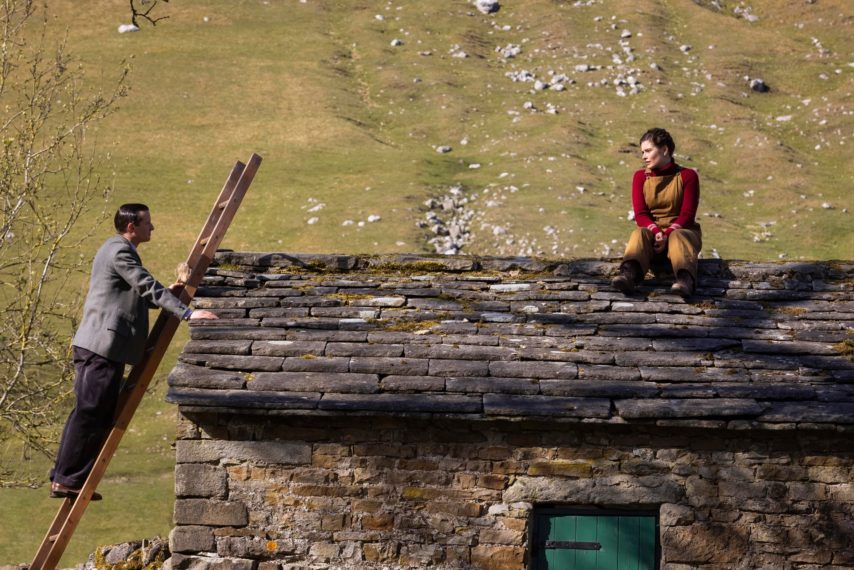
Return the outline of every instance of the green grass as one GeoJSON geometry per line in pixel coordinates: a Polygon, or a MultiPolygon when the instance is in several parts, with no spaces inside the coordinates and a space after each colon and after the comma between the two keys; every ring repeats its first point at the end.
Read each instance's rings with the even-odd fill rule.
{"type": "MultiPolygon", "coordinates": [[[[424,215],[423,201],[457,183],[479,195],[471,254],[519,253],[491,234],[491,225],[501,225],[538,255],[588,256],[601,254],[607,245],[616,256],[631,230],[629,184],[638,163],[637,137],[650,126],[663,126],[675,134],[679,161],[699,169],[702,184],[701,217],[706,251],[715,248],[723,257],[763,260],[852,258],[854,236],[848,206],[854,161],[850,148],[852,22],[847,0],[824,0],[815,4],[770,0],[753,9],[761,20],[752,24],[731,15],[732,1],[722,14],[687,0],[667,0],[652,4],[616,0],[581,8],[566,0],[509,1],[495,16],[478,15],[468,1],[363,3],[342,0],[173,2],[157,8],[171,18],[135,34],[116,34],[116,27],[127,20],[125,0],[80,4],[64,0],[50,3],[53,31],[68,34],[70,47],[94,83],[110,84],[126,59],[132,66],[130,95],[96,133],[99,147],[112,153],[116,187],[110,206],[142,200],[152,207],[156,232],[140,252],[150,268],[166,282],[190,247],[234,161],[257,151],[265,160],[223,245],[237,250],[341,253],[426,251],[428,235],[414,225],[424,215]],[[574,73],[576,63],[609,64],[622,29],[630,29],[644,92],[619,98],[612,88],[589,88],[586,83],[612,76],[604,71],[574,73]],[[550,69],[576,78],[566,91],[531,93],[531,83],[512,83],[503,73],[526,68],[543,78],[550,69]],[[530,113],[522,108],[525,101],[557,104],[560,114],[530,113]],[[511,43],[522,45],[523,54],[505,63],[493,50],[511,43]],[[762,77],[773,89],[767,94],[751,93],[743,76],[762,77]],[[772,222],[772,238],[753,242],[761,223],[772,222]],[[372,213],[383,217],[375,224],[342,226],[343,220],[363,221],[372,213]],[[315,215],[307,212],[310,197],[327,205],[315,215]],[[450,57],[455,43],[470,55],[466,60],[450,57]],[[811,38],[818,38],[830,54],[820,55],[811,38]],[[433,149],[443,143],[455,149],[443,156],[433,149]],[[544,234],[546,225],[559,229],[557,240],[544,234]],[[501,194],[496,207],[486,208],[486,198],[501,194]],[[663,66],[660,73],[649,69],[652,60],[663,66]]],[[[171,503],[173,408],[162,402],[162,383],[141,409],[102,487],[107,499],[88,514],[63,563],[82,561],[98,545],[169,531],[171,503]]],[[[55,508],[43,489],[0,489],[0,562],[28,561],[55,508]]],[[[1,457],[42,478],[49,462],[5,449],[1,457]]],[[[164,375],[173,364],[183,339],[177,339],[160,372],[164,375]]],[[[98,236],[83,253],[90,256],[102,238],[98,236]]],[[[111,232],[106,221],[96,234],[111,232]]]]}

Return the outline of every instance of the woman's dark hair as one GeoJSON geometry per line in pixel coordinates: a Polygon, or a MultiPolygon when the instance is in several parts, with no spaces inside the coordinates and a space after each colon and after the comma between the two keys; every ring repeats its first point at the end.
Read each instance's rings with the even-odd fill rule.
{"type": "Polygon", "coordinates": [[[114,219],[114,225],[118,233],[123,233],[127,230],[127,225],[131,223],[138,224],[140,220],[140,214],[145,211],[149,211],[149,209],[146,205],[139,203],[128,203],[120,206],[116,212],[114,219]]]}
{"type": "Polygon", "coordinates": [[[640,139],[640,145],[645,141],[650,141],[657,147],[667,146],[669,153],[672,156],[675,150],[676,145],[671,136],[665,129],[659,128],[652,128],[645,132],[640,139]]]}

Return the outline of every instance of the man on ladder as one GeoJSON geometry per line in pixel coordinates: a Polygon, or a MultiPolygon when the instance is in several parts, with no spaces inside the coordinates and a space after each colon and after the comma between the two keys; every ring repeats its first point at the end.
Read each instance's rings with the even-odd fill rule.
{"type": "MultiPolygon", "coordinates": [[[[208,311],[191,309],[177,298],[183,285],[180,281],[167,288],[157,281],[143,266],[136,249],[139,245],[150,240],[154,229],[148,207],[142,204],[124,204],[116,211],[114,222],[118,234],[107,239],[95,256],[82,321],[72,341],[73,355],[76,372],[75,385],[76,404],[69,416],[62,434],[55,465],[51,472],[51,497],[72,499],[77,496],[90,471],[113,424],[125,364],[135,365],[142,360],[148,331],[148,308],[159,307],[181,319],[216,319],[217,315],[208,311]]],[[[100,494],[94,493],[91,500],[100,500],[100,494]]]]}

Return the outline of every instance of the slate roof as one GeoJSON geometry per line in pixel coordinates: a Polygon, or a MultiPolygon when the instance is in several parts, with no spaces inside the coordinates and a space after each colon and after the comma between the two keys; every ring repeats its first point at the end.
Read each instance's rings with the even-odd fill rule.
{"type": "Polygon", "coordinates": [[[486,257],[301,255],[219,252],[196,297],[195,306],[216,311],[222,319],[191,325],[190,338],[169,377],[168,399],[186,412],[219,410],[271,414],[429,414],[474,419],[528,419],[738,429],[854,429],[854,263],[776,263],[700,261],[701,287],[688,302],[669,294],[669,281],[653,279],[629,298],[609,287],[619,263],[600,260],[547,261],[535,259],[486,257]]]}

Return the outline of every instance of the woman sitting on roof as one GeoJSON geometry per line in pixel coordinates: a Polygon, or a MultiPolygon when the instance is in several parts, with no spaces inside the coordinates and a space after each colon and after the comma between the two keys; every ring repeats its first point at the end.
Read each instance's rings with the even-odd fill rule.
{"type": "Polygon", "coordinates": [[[631,293],[642,281],[654,257],[665,256],[670,260],[676,280],[671,290],[685,298],[694,292],[697,281],[697,259],[702,246],[700,226],[694,221],[699,201],[699,180],[696,171],[677,165],[673,160],[675,144],[670,134],[662,128],[653,128],[644,133],[640,140],[642,155],[645,167],[634,174],[632,188],[632,201],[637,225],[628,242],[618,276],[612,280],[612,285],[624,293],[631,293]]]}

